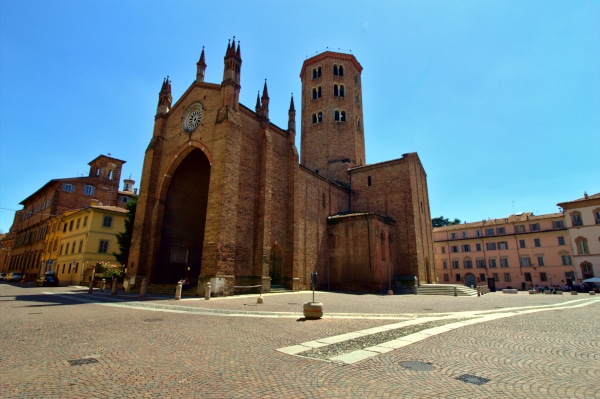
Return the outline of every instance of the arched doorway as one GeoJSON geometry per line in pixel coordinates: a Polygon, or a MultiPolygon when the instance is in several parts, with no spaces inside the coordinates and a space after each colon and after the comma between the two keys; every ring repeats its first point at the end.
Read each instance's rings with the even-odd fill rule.
{"type": "Polygon", "coordinates": [[[283,264],[283,260],[281,248],[277,245],[274,245],[270,250],[269,273],[271,280],[271,286],[278,286],[282,285],[283,264]]]}
{"type": "Polygon", "coordinates": [[[202,151],[195,149],[186,156],[172,175],[168,189],[165,197],[160,246],[158,260],[154,268],[153,281],[157,283],[174,283],[184,277],[188,277],[194,285],[200,273],[208,199],[208,193],[210,177],[210,164],[206,156],[202,151]]]}
{"type": "Polygon", "coordinates": [[[469,273],[465,275],[465,285],[468,287],[476,287],[477,285],[476,281],[476,277],[471,273],[469,273]]]}

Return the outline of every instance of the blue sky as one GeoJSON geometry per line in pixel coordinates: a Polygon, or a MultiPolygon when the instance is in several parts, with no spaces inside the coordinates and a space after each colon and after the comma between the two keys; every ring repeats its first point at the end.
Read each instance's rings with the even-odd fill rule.
{"type": "Polygon", "coordinates": [[[300,111],[300,70],[304,59],[328,49],[354,54],[363,67],[362,82],[367,163],[374,163],[399,158],[405,153],[417,151],[427,173],[431,213],[470,222],[528,210],[538,214],[557,212],[556,203],[600,191],[600,1],[515,1],[506,0],[416,1],[230,1],[0,0],[0,232],[8,232],[20,202],[52,179],[88,175],[88,162],[103,153],[126,161],[122,177],[131,176],[140,185],[144,151],[151,137],[158,96],[163,77],[170,76],[175,101],[195,79],[195,64],[204,45],[207,64],[206,81],[220,83],[228,38],[240,39],[243,60],[241,102],[252,109],[266,78],[268,83],[271,121],[285,128],[291,92],[300,111]]]}

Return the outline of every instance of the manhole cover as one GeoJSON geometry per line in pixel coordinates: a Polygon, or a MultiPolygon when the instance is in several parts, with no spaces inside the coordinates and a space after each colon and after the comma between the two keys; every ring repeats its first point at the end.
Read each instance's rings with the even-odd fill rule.
{"type": "Polygon", "coordinates": [[[431,364],[423,362],[415,361],[402,361],[404,362],[400,362],[400,365],[405,368],[412,371],[430,371],[434,368],[431,364]]]}
{"type": "Polygon", "coordinates": [[[464,382],[473,384],[478,385],[482,385],[490,381],[490,379],[485,378],[472,375],[468,374],[464,374],[462,375],[456,378],[456,379],[464,382]]]}
{"type": "Polygon", "coordinates": [[[98,360],[94,358],[86,358],[82,359],[68,360],[69,364],[72,366],[89,364],[96,363],[98,363],[98,360]]]}

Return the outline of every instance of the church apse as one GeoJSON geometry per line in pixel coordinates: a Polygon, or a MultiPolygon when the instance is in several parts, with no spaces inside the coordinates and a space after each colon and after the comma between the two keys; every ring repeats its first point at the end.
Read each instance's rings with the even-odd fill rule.
{"type": "Polygon", "coordinates": [[[158,283],[174,283],[186,276],[193,280],[199,276],[201,267],[202,252],[206,219],[210,176],[210,163],[202,151],[193,149],[179,165],[173,174],[165,198],[159,257],[155,265],[154,276],[154,281],[158,283]]]}

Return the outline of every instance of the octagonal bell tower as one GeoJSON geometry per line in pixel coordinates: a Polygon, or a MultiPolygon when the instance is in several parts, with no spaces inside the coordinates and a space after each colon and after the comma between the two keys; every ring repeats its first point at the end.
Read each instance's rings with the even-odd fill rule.
{"type": "Polygon", "coordinates": [[[301,164],[321,175],[343,184],[350,184],[348,169],[366,164],[365,153],[361,82],[362,67],[353,55],[327,51],[308,59],[304,62],[300,76],[302,84],[301,140],[301,164]]]}

